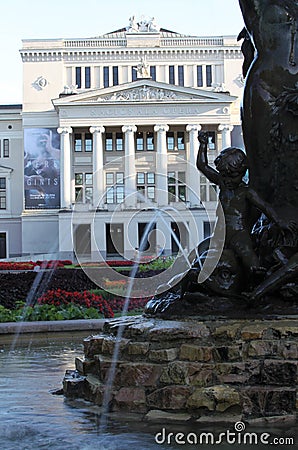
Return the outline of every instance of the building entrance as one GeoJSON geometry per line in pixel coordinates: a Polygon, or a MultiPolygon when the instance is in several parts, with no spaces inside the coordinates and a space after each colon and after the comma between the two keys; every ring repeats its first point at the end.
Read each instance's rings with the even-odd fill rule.
{"type": "Polygon", "coordinates": [[[6,258],[7,256],[7,237],[5,232],[1,232],[0,235],[0,259],[6,258]]]}
{"type": "Polygon", "coordinates": [[[180,251],[178,250],[184,249],[188,247],[188,235],[187,230],[184,223],[182,222],[171,222],[171,248],[172,254],[176,254],[180,251]],[[179,242],[181,244],[180,248],[179,242]]]}
{"type": "Polygon", "coordinates": [[[123,256],[124,250],[124,243],[123,224],[116,224],[112,223],[114,224],[106,224],[106,242],[107,256],[123,256]]]}
{"type": "Polygon", "coordinates": [[[152,223],[151,222],[150,227],[148,223],[138,223],[138,234],[139,250],[143,252],[144,252],[150,249],[150,253],[155,253],[156,251],[156,232],[153,230],[156,230],[156,223],[152,223]]]}
{"type": "Polygon", "coordinates": [[[74,247],[76,254],[80,256],[81,257],[90,257],[91,253],[91,228],[90,224],[79,224],[81,225],[77,225],[74,229],[74,247]]]}

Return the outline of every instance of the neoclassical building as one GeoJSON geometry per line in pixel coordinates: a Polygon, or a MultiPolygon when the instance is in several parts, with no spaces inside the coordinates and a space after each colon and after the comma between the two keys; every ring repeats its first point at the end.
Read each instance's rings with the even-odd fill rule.
{"type": "Polygon", "coordinates": [[[102,36],[92,38],[24,40],[20,52],[23,64],[23,105],[0,105],[0,258],[28,255],[51,254],[55,257],[73,257],[75,251],[91,259],[102,257],[132,257],[138,248],[152,252],[177,253],[180,247],[190,249],[200,240],[208,235],[215,219],[216,191],[195,167],[198,148],[197,132],[202,129],[209,134],[209,160],[211,164],[221,148],[232,145],[242,146],[240,119],[240,101],[243,83],[241,74],[242,54],[235,36],[211,37],[186,36],[159,27],[154,18],[137,20],[131,17],[128,26],[102,36]]]}

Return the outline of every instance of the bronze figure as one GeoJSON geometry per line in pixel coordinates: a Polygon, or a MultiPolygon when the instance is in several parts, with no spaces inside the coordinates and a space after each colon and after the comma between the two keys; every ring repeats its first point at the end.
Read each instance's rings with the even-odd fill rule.
{"type": "Polygon", "coordinates": [[[200,146],[197,159],[197,167],[211,182],[219,187],[219,201],[224,214],[225,224],[217,222],[212,239],[199,244],[191,269],[182,274],[183,278],[178,287],[170,288],[166,294],[156,295],[147,306],[145,312],[169,317],[178,314],[217,315],[227,314],[231,317],[238,315],[248,314],[264,316],[269,314],[297,314],[298,274],[298,107],[298,0],[238,0],[246,26],[237,37],[244,40],[242,47],[245,56],[243,74],[246,78],[242,109],[242,123],[245,151],[232,147],[224,149],[214,161],[215,168],[208,164],[207,153],[208,135],[201,131],[198,136],[200,146]],[[218,261],[214,271],[201,283],[199,275],[204,269],[203,263],[209,258],[218,261]],[[225,240],[220,258],[214,258],[220,251],[221,246],[215,243],[217,236],[223,235],[223,225],[225,240]],[[245,183],[243,178],[249,166],[249,184],[245,183]]]}

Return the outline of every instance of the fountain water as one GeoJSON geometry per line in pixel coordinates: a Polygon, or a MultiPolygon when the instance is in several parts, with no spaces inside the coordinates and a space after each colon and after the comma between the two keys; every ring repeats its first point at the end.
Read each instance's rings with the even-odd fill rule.
{"type": "MultiPolygon", "coordinates": [[[[188,268],[192,267],[187,254],[174,232],[163,217],[163,211],[173,211],[177,212],[177,210],[172,207],[166,207],[160,209],[152,208],[154,214],[150,221],[147,224],[141,239],[139,250],[136,260],[130,272],[129,277],[130,280],[128,284],[124,305],[122,310],[121,317],[125,317],[128,311],[129,303],[131,298],[131,294],[141,258],[142,253],[145,248],[154,223],[156,222],[157,218],[161,218],[165,226],[167,227],[181,252],[188,268]]],[[[116,337],[116,342],[114,348],[110,367],[108,373],[107,380],[105,384],[105,388],[102,405],[102,410],[99,430],[102,433],[106,432],[109,409],[109,405],[111,400],[111,394],[115,376],[116,365],[119,359],[119,355],[120,345],[126,323],[124,320],[118,327],[116,337]]],[[[139,193],[136,193],[143,202],[146,199],[139,193]]],[[[188,225],[187,230],[189,231],[188,225]]]]}

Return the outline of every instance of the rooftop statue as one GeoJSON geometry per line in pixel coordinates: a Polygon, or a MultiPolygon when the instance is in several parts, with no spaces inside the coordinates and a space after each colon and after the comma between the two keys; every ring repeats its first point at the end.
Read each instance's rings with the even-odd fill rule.
{"type": "Polygon", "coordinates": [[[127,32],[132,33],[148,33],[146,32],[152,33],[156,33],[160,31],[160,28],[157,23],[155,17],[153,17],[148,20],[143,17],[145,16],[142,16],[140,21],[138,23],[134,15],[129,18],[129,23],[128,27],[126,27],[127,32]]]}
{"type": "Polygon", "coordinates": [[[139,31],[139,27],[134,15],[133,16],[129,18],[129,26],[126,28],[128,32],[132,33],[137,32],[139,31]]]}
{"type": "MultiPolygon", "coordinates": [[[[169,281],[166,293],[157,294],[147,305],[146,313],[166,317],[183,314],[188,315],[225,314],[243,317],[243,309],[246,315],[263,314],[297,314],[298,272],[298,149],[298,45],[297,40],[298,0],[238,0],[246,26],[237,38],[245,40],[242,46],[245,56],[243,73],[246,77],[242,110],[242,125],[246,155],[237,148],[225,148],[215,160],[215,169],[208,164],[207,153],[208,134],[200,132],[198,136],[200,143],[196,167],[213,183],[219,186],[219,202],[226,220],[217,222],[213,237],[199,244],[191,268],[180,275],[180,282],[176,284],[177,278],[169,281]],[[206,280],[200,281],[200,275],[204,270],[204,263],[212,258],[216,260],[216,267],[206,280]],[[249,167],[249,184],[244,183],[243,176],[249,167]]],[[[158,292],[166,292],[162,287],[158,292]]]]}

